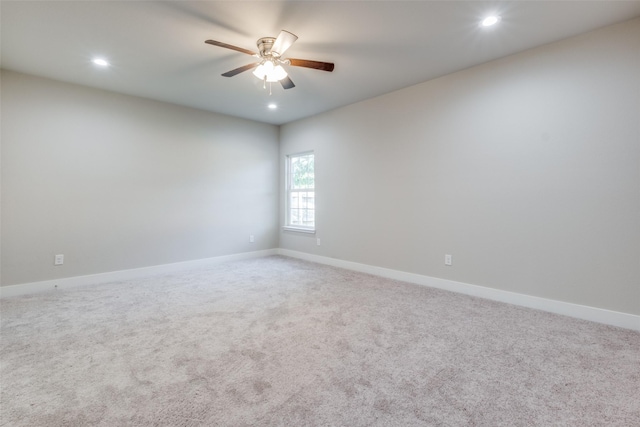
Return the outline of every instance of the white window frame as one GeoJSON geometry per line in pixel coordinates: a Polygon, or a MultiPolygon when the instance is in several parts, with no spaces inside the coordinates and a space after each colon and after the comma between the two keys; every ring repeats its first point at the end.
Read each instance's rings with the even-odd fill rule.
{"type": "Polygon", "coordinates": [[[308,151],[286,155],[285,178],[285,224],[283,227],[284,230],[315,234],[316,230],[315,226],[316,224],[316,214],[315,203],[316,199],[315,184],[315,154],[313,150],[308,151]],[[291,224],[291,207],[290,209],[291,192],[308,192],[313,190],[314,196],[314,226],[307,226],[296,224],[291,224]],[[295,190],[291,188],[291,161],[293,158],[306,156],[313,155],[314,157],[314,187],[311,189],[305,189],[295,190]]]}

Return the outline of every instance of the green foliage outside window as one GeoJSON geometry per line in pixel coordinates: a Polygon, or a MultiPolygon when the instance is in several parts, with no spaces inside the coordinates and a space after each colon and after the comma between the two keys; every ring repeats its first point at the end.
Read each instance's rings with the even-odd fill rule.
{"type": "Polygon", "coordinates": [[[312,154],[291,158],[291,181],[292,189],[297,189],[314,188],[314,155],[312,154]]]}

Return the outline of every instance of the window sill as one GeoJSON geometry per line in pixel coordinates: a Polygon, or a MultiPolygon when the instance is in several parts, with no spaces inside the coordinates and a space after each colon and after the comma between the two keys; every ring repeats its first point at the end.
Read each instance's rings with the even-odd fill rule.
{"type": "Polygon", "coordinates": [[[283,226],[283,230],[286,231],[297,232],[302,233],[313,234],[317,233],[315,229],[307,228],[303,228],[291,226],[283,226]]]}

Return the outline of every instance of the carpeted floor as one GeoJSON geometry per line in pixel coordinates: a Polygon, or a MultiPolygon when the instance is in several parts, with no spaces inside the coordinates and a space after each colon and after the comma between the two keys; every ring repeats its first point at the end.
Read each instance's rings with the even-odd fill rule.
{"type": "Polygon", "coordinates": [[[210,269],[1,300],[0,370],[1,426],[508,426],[640,426],[640,333],[282,257],[268,257],[214,266],[210,269]]]}

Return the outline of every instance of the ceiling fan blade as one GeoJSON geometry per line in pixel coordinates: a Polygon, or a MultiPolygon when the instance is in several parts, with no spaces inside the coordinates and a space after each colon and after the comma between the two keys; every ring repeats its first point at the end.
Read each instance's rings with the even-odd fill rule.
{"type": "Polygon", "coordinates": [[[334,64],[332,63],[300,59],[288,58],[290,65],[295,66],[310,68],[331,72],[334,70],[334,64]]]}
{"type": "Polygon", "coordinates": [[[294,87],[295,87],[295,85],[291,79],[287,76],[286,77],[280,80],[280,82],[281,84],[284,89],[290,89],[294,87]]]}
{"type": "Polygon", "coordinates": [[[205,43],[212,45],[221,47],[233,50],[250,55],[256,55],[256,52],[250,51],[250,50],[235,46],[220,42],[213,40],[206,40],[205,43]]]}
{"type": "Polygon", "coordinates": [[[296,35],[285,30],[282,30],[275,41],[271,49],[272,54],[274,52],[281,56],[282,56],[287,49],[291,47],[291,45],[299,38],[296,35]]]}
{"type": "Polygon", "coordinates": [[[223,73],[222,76],[228,77],[232,77],[238,74],[251,69],[259,65],[259,63],[251,63],[253,64],[248,64],[244,66],[237,68],[227,72],[223,73]]]}

